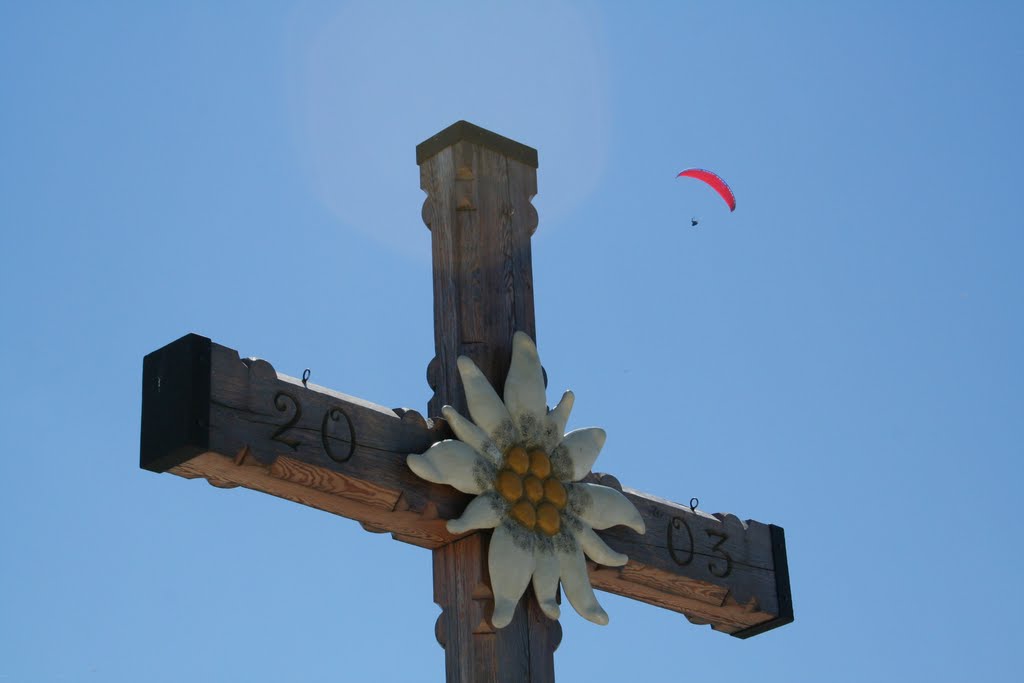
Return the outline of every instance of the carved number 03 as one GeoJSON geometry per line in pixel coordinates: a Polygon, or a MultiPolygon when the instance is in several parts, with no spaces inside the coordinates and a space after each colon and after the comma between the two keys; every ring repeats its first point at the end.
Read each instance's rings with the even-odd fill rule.
{"type": "MultiPolygon", "coordinates": [[[[326,410],[322,419],[320,432],[322,445],[326,455],[336,462],[341,463],[347,462],[355,452],[356,446],[355,430],[352,420],[340,406],[332,406],[326,410]],[[348,429],[349,439],[348,448],[342,453],[335,453],[332,447],[329,433],[332,423],[341,422],[345,422],[348,429]]],[[[290,409],[294,410],[288,420],[277,428],[270,438],[288,446],[293,450],[297,450],[302,441],[286,436],[287,432],[294,428],[302,417],[302,411],[301,404],[292,395],[280,390],[274,397],[274,406],[279,412],[288,413],[290,409]]]]}
{"type": "Polygon", "coordinates": [[[728,539],[728,535],[722,532],[710,529],[706,529],[706,534],[710,537],[715,537],[719,539],[717,543],[716,542],[711,551],[720,554],[725,560],[725,569],[720,569],[713,560],[708,563],[708,570],[716,577],[723,578],[729,575],[732,569],[732,559],[728,552],[720,548],[728,539]]]}
{"type": "MultiPolygon", "coordinates": [[[[685,519],[673,516],[667,528],[667,546],[672,560],[680,566],[687,566],[692,563],[695,555],[695,546],[693,533],[685,519]],[[683,554],[674,544],[675,531],[685,530],[688,541],[688,550],[683,554]]],[[[728,539],[728,535],[723,532],[711,529],[704,529],[709,538],[717,538],[718,540],[713,546],[710,551],[725,560],[723,568],[717,560],[710,560],[707,565],[708,570],[714,577],[723,578],[731,574],[733,561],[729,553],[721,547],[728,539]]]]}
{"type": "Polygon", "coordinates": [[[691,530],[685,520],[679,517],[673,517],[668,527],[667,534],[668,535],[667,544],[671,558],[680,566],[687,566],[693,561],[694,555],[694,539],[691,530]],[[685,529],[688,539],[689,550],[688,555],[685,560],[681,560],[673,542],[673,529],[679,530],[680,528],[685,529]]]}

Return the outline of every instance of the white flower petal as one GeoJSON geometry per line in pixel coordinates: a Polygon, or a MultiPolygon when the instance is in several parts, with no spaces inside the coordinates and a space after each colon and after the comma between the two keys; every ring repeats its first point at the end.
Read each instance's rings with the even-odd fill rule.
{"type": "Polygon", "coordinates": [[[502,459],[502,453],[484,431],[462,416],[451,406],[442,406],[442,414],[449,424],[458,439],[467,444],[479,453],[488,456],[495,464],[502,459]]]}
{"type": "Polygon", "coordinates": [[[533,547],[534,541],[533,536],[523,528],[512,528],[508,525],[502,525],[495,530],[491,538],[488,556],[488,564],[492,591],[494,598],[494,611],[491,621],[494,628],[501,628],[509,624],[514,614],[516,606],[529,583],[535,567],[535,560],[533,547]]]}
{"type": "Polygon", "coordinates": [[[545,450],[550,453],[561,441],[565,434],[565,430],[574,402],[574,395],[572,391],[566,390],[558,404],[547,414],[546,419],[548,426],[548,431],[557,437],[554,442],[545,444],[545,450]]]}
{"type": "Polygon", "coordinates": [[[465,493],[478,494],[492,488],[495,471],[495,466],[477,453],[473,448],[462,442],[448,439],[434,444],[423,454],[410,454],[407,458],[407,463],[414,473],[425,480],[441,484],[448,484],[465,493]]]}
{"type": "Polygon", "coordinates": [[[508,410],[488,380],[469,357],[460,356],[457,361],[458,368],[466,395],[468,408],[473,421],[479,427],[494,441],[499,449],[503,451],[515,440],[516,433],[508,410]]]}
{"type": "Polygon", "coordinates": [[[626,555],[613,550],[588,526],[584,524],[573,532],[583,551],[588,557],[599,564],[616,567],[623,566],[629,562],[626,555]]]}
{"type": "Polygon", "coordinates": [[[562,442],[552,453],[552,463],[560,475],[565,475],[569,481],[578,481],[589,473],[601,450],[606,440],[606,434],[604,429],[593,427],[575,430],[566,434],[562,442]]]}
{"type": "Polygon", "coordinates": [[[560,608],[557,601],[557,593],[560,571],[559,561],[550,544],[547,548],[537,547],[535,551],[536,566],[533,576],[533,583],[534,591],[541,609],[545,615],[552,619],[558,619],[560,615],[560,608]]]}
{"type": "Polygon", "coordinates": [[[470,502],[461,516],[457,518],[449,520],[445,526],[450,533],[458,534],[477,529],[490,529],[500,525],[507,507],[498,494],[492,491],[479,495],[470,502]]]}
{"type": "Polygon", "coordinates": [[[538,444],[544,427],[541,423],[546,414],[546,404],[543,372],[535,344],[529,336],[522,332],[516,332],[513,338],[513,346],[511,362],[504,388],[504,402],[523,439],[529,444],[538,444]]]}
{"type": "Polygon", "coordinates": [[[562,586],[566,596],[572,606],[583,618],[600,625],[606,625],[608,621],[608,615],[601,607],[597,600],[590,582],[585,559],[582,551],[578,546],[570,550],[560,550],[558,554],[562,586]]]}
{"type": "Polygon", "coordinates": [[[574,514],[594,529],[604,529],[618,525],[624,525],[641,534],[645,533],[645,522],[635,506],[620,492],[612,488],[595,484],[583,483],[566,484],[569,495],[569,507],[574,514]]]}

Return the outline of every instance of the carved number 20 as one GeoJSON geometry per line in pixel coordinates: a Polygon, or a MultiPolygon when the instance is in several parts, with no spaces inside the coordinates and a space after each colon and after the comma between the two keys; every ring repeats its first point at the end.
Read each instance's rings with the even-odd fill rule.
{"type": "MultiPolygon", "coordinates": [[[[333,460],[339,463],[343,463],[349,460],[354,453],[356,446],[355,431],[352,421],[344,410],[336,405],[327,409],[321,422],[321,442],[325,453],[333,460]],[[348,429],[349,437],[349,446],[344,453],[338,454],[333,451],[330,442],[329,431],[331,423],[344,421],[348,429]]],[[[293,411],[287,422],[277,427],[270,438],[288,446],[293,450],[297,450],[302,442],[298,439],[284,435],[297,425],[302,416],[301,404],[291,395],[283,391],[279,391],[274,397],[274,406],[280,412],[288,414],[290,407],[293,411]]]]}
{"type": "Polygon", "coordinates": [[[302,413],[301,406],[295,398],[289,394],[282,391],[278,391],[274,398],[274,404],[276,409],[280,412],[287,412],[289,407],[289,402],[294,409],[293,414],[287,422],[277,428],[270,438],[286,445],[292,448],[292,450],[297,450],[300,442],[296,439],[285,437],[284,433],[292,428],[301,418],[302,413]]]}

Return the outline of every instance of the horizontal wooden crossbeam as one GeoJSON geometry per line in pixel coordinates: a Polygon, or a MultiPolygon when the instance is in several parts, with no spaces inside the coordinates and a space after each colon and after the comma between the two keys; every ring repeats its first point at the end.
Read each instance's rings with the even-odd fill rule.
{"type": "MultiPolygon", "coordinates": [[[[236,351],[192,333],[149,355],[144,359],[141,467],[157,472],[169,472],[187,478],[204,478],[217,487],[243,486],[359,521],[367,530],[392,533],[395,539],[428,548],[438,548],[460,538],[447,532],[444,521],[460,515],[471,497],[449,487],[428,483],[415,476],[406,466],[406,455],[425,451],[433,442],[451,436],[443,419],[427,420],[414,411],[390,409],[279,374],[265,360],[241,359],[236,351]]],[[[590,565],[594,587],[679,612],[693,621],[741,638],[748,637],[793,621],[783,529],[727,514],[710,514],[620,486],[613,477],[593,473],[588,480],[618,488],[635,504],[647,524],[644,536],[620,527],[599,532],[611,547],[630,556],[628,565],[618,568],[590,565]]]]}

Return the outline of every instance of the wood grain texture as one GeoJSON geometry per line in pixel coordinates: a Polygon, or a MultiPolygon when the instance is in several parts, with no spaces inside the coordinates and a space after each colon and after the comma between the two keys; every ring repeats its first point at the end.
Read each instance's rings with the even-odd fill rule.
{"type": "Polygon", "coordinates": [[[531,591],[518,605],[511,624],[497,631],[490,624],[493,602],[487,567],[488,535],[476,533],[465,537],[434,552],[434,601],[443,609],[436,623],[435,634],[446,653],[447,683],[519,683],[525,681],[554,681],[553,653],[562,638],[560,624],[543,615],[531,591]]]}
{"type": "MultiPolygon", "coordinates": [[[[510,365],[513,334],[521,330],[535,338],[530,237],[536,225],[535,213],[526,209],[535,191],[535,167],[523,163],[523,159],[471,136],[448,138],[447,147],[431,143],[432,156],[420,155],[421,187],[429,194],[423,214],[432,233],[434,285],[435,357],[428,368],[428,380],[435,393],[428,406],[429,415],[439,415],[444,404],[468,415],[463,388],[457,372],[456,358],[463,355],[470,357],[500,394],[510,365]]],[[[560,624],[543,616],[529,590],[519,604],[511,624],[495,631],[488,623],[493,601],[486,595],[487,613],[481,624],[481,598],[467,598],[487,587],[487,534],[478,533],[434,551],[435,598],[443,611],[436,630],[445,649],[449,682],[494,681],[545,683],[554,681],[553,652],[560,638],[560,624]]]]}
{"type": "MultiPolygon", "coordinates": [[[[368,530],[434,550],[435,601],[443,608],[435,631],[445,650],[449,681],[554,681],[553,653],[561,637],[561,626],[543,616],[529,590],[509,627],[495,631],[489,622],[492,607],[486,565],[487,533],[455,537],[445,530],[445,520],[461,515],[470,496],[419,479],[408,468],[405,457],[451,435],[443,420],[400,409],[393,410],[280,374],[265,360],[239,358],[238,352],[196,335],[189,335],[147,356],[144,362],[141,466],[206,481],[219,488],[245,487],[356,520],[368,530]]],[[[519,329],[536,338],[530,239],[539,222],[531,200],[536,193],[536,160],[520,148],[507,148],[471,125],[432,140],[419,157],[422,188],[428,193],[421,214],[432,234],[435,354],[426,371],[433,394],[426,414],[436,417],[446,403],[468,414],[455,360],[461,354],[472,358],[500,393],[510,364],[512,334],[519,329]]],[[[620,486],[612,477],[590,474],[588,480],[619,488],[636,506],[648,527],[642,536],[621,527],[598,532],[612,548],[631,557],[626,567],[589,566],[594,587],[679,612],[692,621],[740,637],[749,637],[793,620],[783,529],[727,514],[710,514],[620,486]]]]}
{"type": "MultiPolygon", "coordinates": [[[[421,452],[448,433],[443,423],[423,420],[417,413],[395,411],[313,385],[276,373],[267,361],[242,360],[236,351],[207,340],[199,345],[191,334],[181,342],[197,350],[209,349],[209,395],[200,398],[188,391],[176,394],[189,405],[170,409],[174,414],[198,416],[203,428],[174,429],[177,440],[147,438],[144,443],[162,443],[169,453],[200,453],[168,470],[186,478],[202,477],[220,488],[242,486],[353,519],[377,531],[390,533],[397,539],[434,550],[457,539],[444,529],[444,520],[460,515],[470,498],[449,487],[431,484],[412,475],[404,460],[408,453],[421,452]],[[353,423],[351,432],[343,421],[327,421],[327,441],[332,453],[346,455],[354,439],[351,457],[341,463],[330,457],[323,441],[324,415],[334,408],[343,409],[353,423]],[[290,402],[273,400],[283,392],[295,399],[302,410],[297,420],[290,402]],[[292,428],[277,432],[294,419],[292,428]]],[[[768,525],[727,515],[712,515],[625,487],[624,491],[643,516],[647,529],[644,535],[619,527],[599,532],[610,546],[632,558],[624,568],[600,568],[594,572],[594,584],[599,589],[640,600],[703,620],[726,633],[740,633],[744,626],[771,623],[787,613],[778,595],[788,593],[788,581],[778,587],[777,562],[768,525]],[[731,573],[724,577],[714,575],[723,572],[724,551],[732,561],[731,573]],[[685,521],[686,527],[673,527],[674,519],[685,521]]],[[[164,386],[179,369],[165,363],[166,379],[158,372],[151,384],[164,386]]],[[[615,485],[614,479],[591,474],[590,481],[615,485]]],[[[162,455],[142,453],[144,461],[153,462],[162,455]]],[[[184,357],[180,350],[171,348],[171,355],[184,357]]]]}
{"type": "MultiPolygon", "coordinates": [[[[205,345],[197,345],[192,334],[154,353],[179,358],[185,367],[195,365],[182,357],[180,344],[209,355],[208,395],[200,398],[191,393],[172,392],[190,405],[183,407],[166,406],[166,397],[158,399],[162,407],[175,414],[200,416],[201,430],[182,431],[176,424],[170,436],[143,438],[142,462],[171,464],[170,472],[190,477],[201,476],[220,487],[243,486],[339,514],[385,530],[407,542],[435,548],[455,538],[444,530],[443,520],[459,514],[470,498],[447,487],[423,482],[406,465],[407,454],[422,452],[437,440],[450,436],[443,421],[429,423],[411,410],[400,415],[390,409],[280,375],[265,360],[241,359],[236,351],[207,340],[205,345]],[[200,454],[177,464],[163,453],[200,454]],[[146,453],[146,444],[161,444],[158,453],[146,453]]],[[[150,364],[164,368],[150,383],[165,387],[181,368],[154,361],[150,364]]],[[[150,395],[144,391],[144,411],[150,395]]]]}
{"type": "Polygon", "coordinates": [[[432,233],[435,331],[435,358],[428,372],[430,387],[436,391],[428,406],[429,415],[439,415],[442,405],[451,405],[464,414],[467,408],[456,365],[458,355],[470,356],[497,389],[503,387],[509,364],[512,333],[522,330],[537,340],[534,318],[530,237],[538,222],[530,200],[536,191],[535,169],[468,142],[459,142],[425,161],[421,168],[421,186],[428,194],[422,215],[432,233]],[[473,210],[458,210],[459,205],[473,210]]]}

